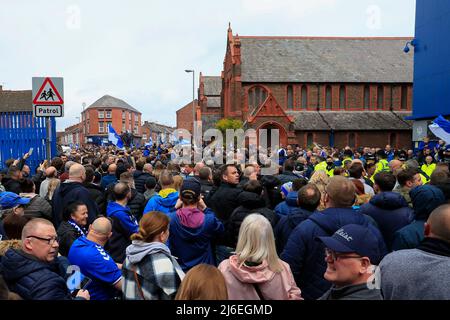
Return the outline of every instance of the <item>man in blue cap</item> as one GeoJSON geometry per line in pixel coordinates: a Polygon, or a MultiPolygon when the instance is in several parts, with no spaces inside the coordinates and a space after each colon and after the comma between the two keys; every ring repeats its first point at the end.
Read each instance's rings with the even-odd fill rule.
{"type": "Polygon", "coordinates": [[[31,199],[29,198],[21,197],[17,194],[13,192],[6,191],[0,193],[0,210],[15,208],[25,205],[29,204],[29,203],[31,199]]]}
{"type": "Polygon", "coordinates": [[[325,246],[325,260],[327,263],[327,267],[324,278],[334,284],[319,300],[382,300],[381,290],[373,282],[375,275],[374,273],[375,267],[380,261],[382,257],[378,239],[367,227],[355,224],[350,224],[344,226],[338,230],[330,237],[318,237],[317,240],[322,242],[325,246]]]}
{"type": "MultiPolygon", "coordinates": [[[[4,214],[13,213],[19,215],[24,215],[24,206],[28,204],[31,199],[22,197],[13,192],[5,191],[0,193],[0,219],[3,219],[4,214]]],[[[3,224],[0,220],[0,239],[6,239],[6,235],[3,228],[3,224]]]]}

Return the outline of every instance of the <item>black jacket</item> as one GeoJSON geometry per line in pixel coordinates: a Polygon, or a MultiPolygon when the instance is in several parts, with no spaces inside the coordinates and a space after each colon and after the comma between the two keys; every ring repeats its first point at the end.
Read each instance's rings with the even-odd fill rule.
{"type": "Polygon", "coordinates": [[[263,184],[266,203],[267,207],[273,210],[277,205],[283,201],[283,199],[281,195],[281,191],[280,187],[281,183],[279,179],[277,177],[268,175],[263,175],[265,176],[261,176],[261,183],[263,184]]]}
{"type": "Polygon", "coordinates": [[[101,186],[97,185],[93,183],[86,183],[86,181],[83,185],[89,192],[92,200],[97,204],[100,214],[105,215],[106,215],[106,200],[105,193],[101,186]]]}
{"type": "Polygon", "coordinates": [[[200,182],[201,186],[201,194],[206,198],[212,189],[213,187],[213,183],[207,180],[203,180],[199,179],[198,181],[200,182]]]}
{"type": "Polygon", "coordinates": [[[38,260],[34,257],[19,250],[9,249],[2,259],[0,267],[3,276],[10,290],[18,294],[25,300],[70,300],[72,299],[66,284],[64,271],[65,271],[57,257],[53,263],[46,263],[38,260]]]}
{"type": "Polygon", "coordinates": [[[86,204],[88,211],[88,224],[91,224],[97,217],[100,213],[97,205],[94,200],[92,200],[90,193],[81,183],[77,182],[64,182],[58,186],[52,199],[54,225],[55,224],[57,228],[62,221],[63,221],[62,216],[63,212],[70,202],[76,201],[80,201],[86,204]]]}
{"type": "Polygon", "coordinates": [[[213,210],[216,215],[222,222],[227,221],[230,216],[236,207],[237,208],[239,205],[237,199],[242,190],[235,185],[230,184],[222,182],[219,188],[211,195],[211,192],[208,196],[205,201],[206,205],[213,210]]]}
{"type": "Polygon", "coordinates": [[[151,174],[144,172],[136,170],[133,174],[134,181],[136,190],[140,193],[143,194],[145,191],[145,182],[148,178],[153,177],[151,174]]]}
{"type": "Polygon", "coordinates": [[[278,220],[278,218],[274,211],[269,209],[265,207],[266,203],[263,197],[255,193],[244,191],[238,195],[237,201],[241,205],[235,209],[228,220],[225,224],[225,228],[226,242],[227,246],[235,248],[237,244],[239,232],[240,227],[244,219],[250,214],[254,213],[258,213],[266,217],[274,228],[278,220]]]}
{"type": "Polygon", "coordinates": [[[57,231],[59,247],[59,253],[63,256],[67,257],[69,253],[70,248],[74,241],[83,235],[79,232],[79,231],[66,221],[65,221],[60,224],[60,225],[57,231]]]}

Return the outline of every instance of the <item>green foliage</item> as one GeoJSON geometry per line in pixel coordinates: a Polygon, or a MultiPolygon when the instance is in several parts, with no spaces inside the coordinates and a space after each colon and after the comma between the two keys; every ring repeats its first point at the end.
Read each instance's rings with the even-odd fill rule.
{"type": "Polygon", "coordinates": [[[222,132],[223,133],[225,133],[227,129],[241,129],[243,128],[243,124],[241,120],[237,119],[228,118],[224,118],[216,122],[216,128],[222,132]]]}

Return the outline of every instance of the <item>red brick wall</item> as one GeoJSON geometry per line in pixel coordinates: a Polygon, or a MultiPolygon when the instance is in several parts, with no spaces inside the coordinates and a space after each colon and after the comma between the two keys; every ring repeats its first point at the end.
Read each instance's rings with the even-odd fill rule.
{"type": "MultiPolygon", "coordinates": [[[[305,84],[307,85],[308,105],[308,110],[316,110],[319,105],[320,110],[325,110],[326,96],[326,86],[331,85],[332,95],[332,109],[338,110],[340,99],[339,93],[341,84],[305,84]]],[[[292,84],[294,92],[294,110],[301,110],[301,84],[296,83],[290,84],[286,83],[280,84],[273,84],[265,83],[261,85],[268,89],[273,95],[282,108],[287,109],[287,86],[292,84]]],[[[346,94],[346,106],[348,110],[364,109],[364,90],[365,84],[342,84],[345,88],[346,94]]],[[[384,97],[382,110],[390,110],[391,104],[394,110],[401,110],[401,84],[384,84],[384,97]],[[391,94],[391,87],[392,89],[392,97],[391,94]]],[[[241,95],[241,109],[244,110],[248,105],[248,90],[256,84],[252,83],[243,85],[241,95]]],[[[377,110],[377,84],[370,84],[370,110],[377,110]]],[[[407,96],[407,108],[405,111],[412,111],[412,84],[407,84],[408,95],[407,96]]]]}
{"type": "Polygon", "coordinates": [[[90,135],[107,134],[108,132],[107,126],[106,122],[111,122],[113,127],[118,134],[121,134],[123,131],[123,125],[122,112],[125,112],[125,131],[128,130],[134,133],[135,119],[136,114],[138,118],[138,130],[137,134],[141,135],[142,131],[141,122],[141,115],[137,113],[125,109],[117,108],[89,108],[83,112],[84,118],[84,123],[89,123],[88,131],[86,135],[90,135]],[[99,110],[107,110],[111,110],[111,118],[106,118],[106,111],[104,113],[104,118],[98,118],[98,114],[99,110]],[[99,131],[99,122],[103,123],[104,130],[102,134],[99,131]],[[130,122],[130,114],[131,116],[131,125],[130,122]]]}
{"type": "Polygon", "coordinates": [[[177,116],[177,129],[186,129],[191,132],[192,132],[193,124],[192,125],[193,119],[192,106],[192,102],[176,112],[177,116]]]}

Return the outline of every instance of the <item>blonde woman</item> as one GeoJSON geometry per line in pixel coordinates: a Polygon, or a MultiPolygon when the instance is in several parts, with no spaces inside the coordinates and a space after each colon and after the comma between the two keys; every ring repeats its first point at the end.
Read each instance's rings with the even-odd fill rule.
{"type": "Polygon", "coordinates": [[[47,194],[45,198],[46,200],[51,201],[53,196],[56,189],[59,185],[60,184],[60,180],[56,178],[51,178],[48,184],[48,190],[47,194]]]}
{"type": "Polygon", "coordinates": [[[238,241],[236,249],[236,254],[225,260],[218,267],[224,276],[227,285],[228,297],[231,300],[302,300],[300,289],[297,287],[289,265],[280,259],[276,252],[274,237],[271,224],[265,217],[256,213],[250,215],[245,218],[240,228],[238,241]]]}
{"type": "Polygon", "coordinates": [[[326,186],[330,183],[330,178],[325,171],[321,170],[319,170],[314,172],[314,173],[311,177],[309,182],[317,187],[321,193],[321,201],[319,206],[317,210],[321,211],[325,209],[324,199],[326,186]]]}

